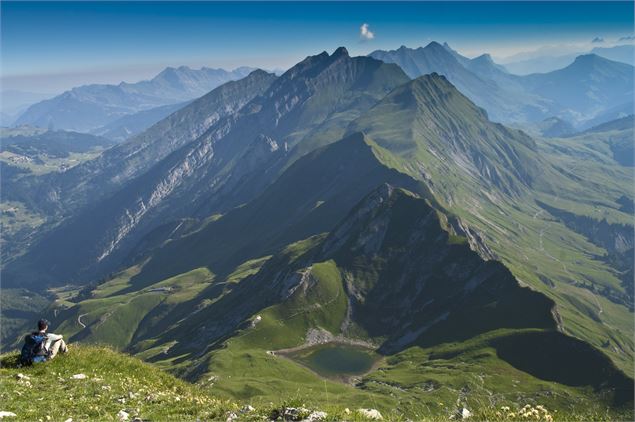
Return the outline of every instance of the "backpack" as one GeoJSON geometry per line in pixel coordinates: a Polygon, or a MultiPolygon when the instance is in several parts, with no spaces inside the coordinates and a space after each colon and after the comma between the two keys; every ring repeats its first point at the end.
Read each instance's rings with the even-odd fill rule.
{"type": "Polygon", "coordinates": [[[25,343],[22,348],[21,352],[20,361],[22,365],[30,365],[34,363],[42,362],[46,361],[47,353],[44,347],[46,339],[46,334],[35,332],[25,336],[25,343]]]}

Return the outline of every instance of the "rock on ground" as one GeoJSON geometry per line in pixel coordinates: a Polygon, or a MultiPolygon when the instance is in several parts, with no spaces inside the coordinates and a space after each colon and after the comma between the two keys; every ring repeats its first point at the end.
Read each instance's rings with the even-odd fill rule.
{"type": "Polygon", "coordinates": [[[383,417],[379,411],[375,409],[365,409],[361,408],[357,410],[357,413],[364,417],[368,419],[379,420],[383,420],[383,417]]]}
{"type": "Polygon", "coordinates": [[[327,413],[322,411],[314,411],[308,415],[304,420],[304,422],[312,422],[324,420],[327,418],[327,413]]]}

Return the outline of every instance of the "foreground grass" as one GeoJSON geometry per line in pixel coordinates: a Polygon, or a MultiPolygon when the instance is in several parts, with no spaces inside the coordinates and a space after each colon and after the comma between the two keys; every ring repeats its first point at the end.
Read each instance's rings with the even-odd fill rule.
{"type": "MultiPolygon", "coordinates": [[[[212,390],[180,380],[152,365],[103,347],[72,345],[71,352],[45,364],[23,367],[17,365],[18,353],[0,356],[0,411],[11,412],[17,415],[6,420],[51,421],[79,421],[170,420],[183,421],[206,420],[300,420],[307,417],[311,420],[365,421],[371,419],[356,407],[350,409],[327,403],[322,406],[306,408],[305,401],[298,396],[280,397],[277,403],[261,403],[254,408],[245,403],[217,398],[212,390]]],[[[587,421],[632,420],[632,412],[628,409],[623,415],[582,409],[578,412],[562,412],[552,411],[536,404],[530,406],[522,403],[494,407],[487,403],[482,403],[482,407],[470,409],[470,420],[505,421],[587,421]]],[[[421,408],[416,420],[443,421],[461,418],[459,411],[431,412],[431,408],[421,408]]],[[[396,412],[382,411],[384,420],[397,421],[413,420],[396,412]]]]}
{"type": "Polygon", "coordinates": [[[2,356],[0,372],[0,410],[14,412],[19,420],[47,420],[62,421],[72,418],[76,420],[120,420],[117,415],[122,410],[130,415],[130,420],[137,416],[144,420],[194,420],[198,418],[210,420],[219,419],[236,406],[229,402],[214,399],[207,393],[198,390],[196,386],[180,380],[140,360],[117,353],[107,348],[72,345],[71,352],[46,363],[22,368],[17,367],[17,354],[2,356]],[[86,375],[85,379],[74,379],[79,374],[86,375]],[[26,377],[19,378],[19,373],[26,377]]]}

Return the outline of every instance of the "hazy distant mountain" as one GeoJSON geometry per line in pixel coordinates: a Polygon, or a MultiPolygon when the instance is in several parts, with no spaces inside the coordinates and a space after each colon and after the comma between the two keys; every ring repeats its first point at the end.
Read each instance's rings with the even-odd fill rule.
{"type": "Polygon", "coordinates": [[[510,62],[506,62],[502,65],[510,72],[519,75],[527,75],[535,73],[544,73],[556,70],[567,66],[573,62],[577,54],[570,54],[555,56],[541,56],[533,58],[510,62]]]}
{"type": "Polygon", "coordinates": [[[587,54],[595,54],[608,59],[632,65],[634,64],[634,51],[635,47],[631,44],[608,47],[595,47],[591,50],[557,55],[536,53],[532,55],[525,54],[527,57],[504,62],[504,66],[509,72],[520,75],[526,75],[534,73],[544,73],[553,71],[568,66],[574,61],[577,56],[587,54]]]}
{"type": "Polygon", "coordinates": [[[427,46],[414,49],[403,46],[396,50],[386,51],[379,50],[372,52],[370,56],[389,63],[397,63],[412,79],[425,74],[436,73],[443,75],[464,94],[479,106],[487,110],[488,114],[493,120],[502,122],[522,120],[531,120],[540,118],[542,111],[547,105],[541,104],[539,99],[523,91],[516,81],[517,77],[506,73],[504,69],[494,63],[487,54],[471,60],[462,56],[452,49],[446,44],[442,45],[436,42],[431,42],[427,46]]]}
{"type": "Polygon", "coordinates": [[[526,101],[533,102],[535,99],[526,98],[522,82],[522,78],[516,75],[509,73],[505,67],[494,62],[490,54],[485,53],[472,59],[463,56],[453,49],[446,43],[443,43],[444,48],[454,55],[464,67],[483,79],[493,81],[502,89],[507,92],[514,92],[519,101],[526,101]]]}
{"type": "Polygon", "coordinates": [[[635,112],[635,105],[633,101],[631,101],[612,107],[600,113],[593,118],[586,121],[581,125],[580,124],[580,129],[584,130],[601,124],[607,122],[625,117],[631,115],[635,112]]]}
{"type": "Polygon", "coordinates": [[[609,60],[593,54],[577,57],[573,63],[565,68],[550,73],[529,75],[523,78],[523,82],[528,90],[551,100],[561,107],[560,116],[567,116],[573,121],[581,122],[619,105],[631,102],[633,98],[633,66],[609,60]]]}
{"type": "Polygon", "coordinates": [[[154,124],[187,105],[188,102],[155,107],[151,109],[142,111],[132,114],[126,115],[106,125],[91,131],[91,133],[106,137],[119,142],[123,141],[136,135],[142,132],[154,124]]]}
{"type": "Polygon", "coordinates": [[[635,119],[633,114],[628,116],[624,117],[597,125],[586,130],[581,133],[591,133],[604,132],[616,130],[624,130],[633,129],[635,126],[635,119]]]}
{"type": "Polygon", "coordinates": [[[88,131],[108,124],[126,115],[160,106],[174,104],[197,98],[225,82],[242,78],[254,69],[243,67],[230,71],[220,69],[202,68],[197,70],[182,66],[178,68],[168,67],[151,80],[134,83],[123,82],[118,85],[88,85],[74,88],[48,100],[32,105],[16,120],[15,124],[28,124],[46,127],[51,125],[57,129],[68,129],[80,131],[88,131]]]}
{"type": "Polygon", "coordinates": [[[550,117],[536,124],[536,127],[542,136],[549,137],[560,137],[570,135],[575,133],[575,128],[568,122],[557,117],[550,117]]]}
{"type": "MultiPolygon", "coordinates": [[[[570,66],[554,72],[521,76],[510,74],[501,66],[497,64],[486,54],[470,59],[459,54],[448,45],[433,42],[424,48],[410,49],[402,46],[399,50],[371,52],[371,56],[389,62],[399,64],[412,77],[434,72],[444,75],[463,93],[475,103],[485,109],[493,120],[509,123],[535,123],[555,116],[576,125],[583,125],[586,120],[593,119],[614,108],[631,101],[633,90],[633,66],[616,62],[594,55],[579,56],[570,66]]],[[[608,115],[608,120],[619,116],[608,115]]]]}

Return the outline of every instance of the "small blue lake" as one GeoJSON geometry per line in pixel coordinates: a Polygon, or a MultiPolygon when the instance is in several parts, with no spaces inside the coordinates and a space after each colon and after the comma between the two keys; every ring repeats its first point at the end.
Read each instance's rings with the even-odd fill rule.
{"type": "Polygon", "coordinates": [[[348,345],[330,343],[328,344],[315,346],[288,354],[290,358],[299,362],[321,375],[327,377],[345,378],[351,376],[364,374],[370,370],[379,357],[376,353],[366,348],[348,345]]]}

